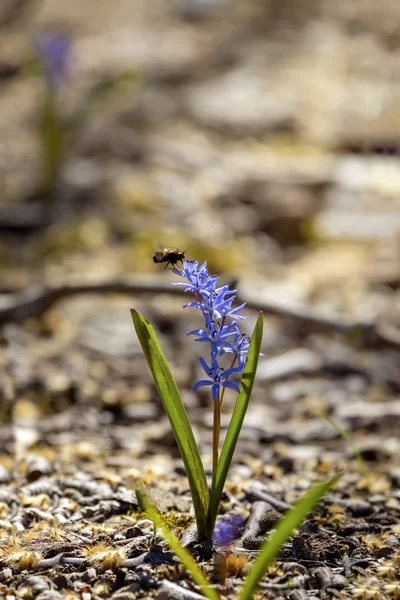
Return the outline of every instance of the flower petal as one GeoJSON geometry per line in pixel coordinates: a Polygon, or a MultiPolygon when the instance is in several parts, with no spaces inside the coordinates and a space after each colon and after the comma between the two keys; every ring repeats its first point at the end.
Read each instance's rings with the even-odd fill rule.
{"type": "Polygon", "coordinates": [[[224,381],[220,384],[224,387],[230,388],[239,393],[240,389],[238,384],[237,383],[230,380],[228,381],[224,381]]]}
{"type": "Polygon", "coordinates": [[[197,308],[203,310],[206,308],[203,304],[196,301],[193,301],[183,306],[183,308],[194,307],[192,308],[197,308]]]}
{"type": "Polygon", "coordinates": [[[195,392],[201,387],[205,386],[209,386],[214,385],[212,381],[205,380],[201,380],[195,384],[193,388],[194,393],[195,392]]]}
{"type": "Polygon", "coordinates": [[[212,387],[212,395],[213,401],[216,401],[218,398],[219,394],[220,384],[215,383],[212,387]]]}
{"type": "Polygon", "coordinates": [[[187,336],[192,335],[203,335],[207,333],[207,331],[203,329],[196,329],[198,330],[194,330],[188,333],[187,332],[187,336]]]}
{"type": "Polygon", "coordinates": [[[207,375],[209,375],[211,369],[210,368],[202,357],[200,357],[199,360],[200,363],[207,375]]]}
{"type": "Polygon", "coordinates": [[[235,314],[240,311],[246,306],[246,302],[240,305],[240,306],[236,308],[231,311],[231,314],[235,314]]]}
{"type": "Polygon", "coordinates": [[[224,380],[230,377],[233,373],[237,373],[241,371],[236,367],[234,367],[227,369],[223,374],[221,378],[221,379],[225,379],[224,380]]]}

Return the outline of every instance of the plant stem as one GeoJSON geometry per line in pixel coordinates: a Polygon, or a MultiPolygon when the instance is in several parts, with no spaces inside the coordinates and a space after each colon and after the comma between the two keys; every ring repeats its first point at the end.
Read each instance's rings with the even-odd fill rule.
{"type": "MultiPolygon", "coordinates": [[[[226,387],[222,387],[222,391],[220,396],[219,403],[220,408],[221,408],[224,395],[226,387]]],[[[235,355],[231,365],[230,364],[230,368],[232,368],[235,366],[236,360],[236,355],[235,355]]]]}
{"type": "Polygon", "coordinates": [[[42,155],[42,169],[40,185],[40,192],[43,196],[43,200],[50,200],[54,198],[61,169],[65,147],[65,133],[61,119],[59,115],[56,99],[53,92],[48,91],[41,107],[40,130],[40,139],[42,155]]]}

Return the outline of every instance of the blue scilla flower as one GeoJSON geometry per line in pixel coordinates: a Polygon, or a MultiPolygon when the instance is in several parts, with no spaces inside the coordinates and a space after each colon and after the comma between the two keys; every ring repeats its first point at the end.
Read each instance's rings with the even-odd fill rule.
{"type": "Polygon", "coordinates": [[[206,261],[198,268],[198,262],[193,260],[183,261],[182,270],[172,269],[174,273],[186,278],[189,283],[175,283],[172,285],[185,286],[185,291],[189,291],[195,294],[202,294],[214,289],[218,278],[217,276],[209,276],[208,274],[206,261]]]}
{"type": "Polygon", "coordinates": [[[191,331],[188,335],[196,335],[196,342],[210,342],[211,367],[203,358],[198,359],[209,379],[202,379],[195,384],[194,391],[204,386],[211,386],[213,401],[218,400],[221,388],[230,388],[239,393],[239,387],[237,383],[229,380],[229,376],[243,371],[245,361],[244,357],[248,350],[249,345],[240,335],[237,325],[237,320],[248,318],[238,314],[246,304],[233,308],[236,290],[230,290],[228,285],[217,287],[218,277],[209,275],[206,261],[200,267],[198,261],[192,260],[184,260],[181,269],[171,268],[174,273],[188,281],[173,283],[184,287],[186,292],[194,293],[195,301],[187,303],[183,308],[196,308],[202,311],[205,324],[205,328],[191,331]],[[225,370],[219,366],[217,358],[226,352],[233,353],[239,365],[225,370]],[[226,324],[227,317],[234,320],[226,324]]]}
{"type": "MultiPolygon", "coordinates": [[[[227,353],[233,353],[238,362],[238,367],[240,370],[244,370],[245,361],[249,350],[251,339],[248,335],[244,334],[240,334],[239,332],[235,335],[234,344],[225,344],[223,348],[222,347],[220,351],[220,355],[227,353]]],[[[265,356],[262,352],[258,356],[265,356]]]]}
{"type": "Polygon", "coordinates": [[[68,38],[60,32],[52,32],[44,32],[37,36],[34,42],[34,46],[41,59],[45,73],[46,78],[49,88],[53,90],[58,88],[64,79],[68,71],[70,60],[70,42],[68,38]]]}
{"type": "MultiPolygon", "coordinates": [[[[198,261],[192,259],[188,260],[183,260],[182,267],[178,269],[173,267],[170,268],[174,273],[191,281],[191,277],[192,273],[199,270],[199,267],[198,261]]],[[[205,275],[208,276],[207,267],[205,261],[200,268],[200,270],[205,271],[205,275]]],[[[185,285],[183,284],[173,283],[173,285],[185,285]]]]}
{"type": "Polygon", "coordinates": [[[199,362],[210,379],[208,380],[201,380],[196,383],[193,389],[195,391],[204,386],[212,386],[212,397],[215,402],[218,398],[221,387],[229,388],[239,392],[239,388],[238,383],[228,380],[231,374],[240,372],[240,369],[236,368],[232,368],[225,370],[219,367],[216,361],[213,362],[212,367],[209,367],[203,358],[199,358],[199,362]]]}
{"type": "Polygon", "coordinates": [[[224,517],[219,520],[213,534],[213,541],[217,544],[221,546],[226,546],[230,545],[239,534],[239,531],[243,524],[244,520],[240,515],[234,515],[230,517],[224,517]]]}
{"type": "Polygon", "coordinates": [[[235,290],[229,290],[228,286],[225,286],[216,290],[215,289],[203,288],[200,292],[202,300],[189,303],[183,307],[185,308],[189,307],[201,309],[204,313],[208,313],[217,319],[221,319],[225,316],[231,316],[226,313],[228,313],[233,301],[235,290]],[[227,298],[228,293],[231,297],[227,298]]]}
{"type": "Polygon", "coordinates": [[[247,305],[244,303],[238,307],[232,309],[232,304],[233,300],[229,298],[224,304],[219,307],[219,311],[222,317],[226,318],[227,317],[234,318],[239,320],[243,320],[248,319],[248,317],[237,314],[247,305]]]}
{"type": "Polygon", "coordinates": [[[210,319],[208,315],[205,316],[206,324],[206,329],[202,329],[194,330],[186,335],[198,335],[197,339],[194,341],[203,342],[209,342],[214,345],[220,346],[221,345],[228,345],[234,352],[234,346],[230,343],[226,342],[227,339],[238,333],[236,322],[231,322],[230,324],[221,326],[220,324],[210,319]]]}
{"type": "Polygon", "coordinates": [[[226,346],[221,350],[220,354],[231,353],[235,354],[236,358],[238,361],[238,368],[243,370],[247,354],[249,349],[250,343],[250,337],[245,334],[236,333],[233,346],[226,346]]]}

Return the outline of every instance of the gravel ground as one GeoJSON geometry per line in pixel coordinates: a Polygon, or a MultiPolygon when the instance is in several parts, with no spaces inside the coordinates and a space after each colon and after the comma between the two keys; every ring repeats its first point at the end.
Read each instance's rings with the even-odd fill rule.
{"type": "MultiPolygon", "coordinates": [[[[8,599],[199,598],[199,591],[138,506],[135,491],[138,479],[145,481],[160,510],[223,595],[232,600],[258,550],[285,510],[313,483],[340,473],[339,483],[290,540],[261,583],[257,599],[400,599],[400,361],[399,52],[400,10],[392,0],[347,2],[236,0],[155,2],[132,1],[5,1],[0,8],[0,191],[0,596],[8,599]],[[187,481],[170,428],[135,336],[128,309],[132,304],[154,325],[175,376],[198,441],[207,476],[211,478],[212,417],[208,395],[191,391],[199,373],[199,349],[186,334],[201,324],[170,285],[175,276],[150,260],[155,247],[178,246],[236,287],[250,317],[243,327],[249,333],[260,309],[265,313],[265,332],[255,388],[220,508],[220,515],[240,514],[244,524],[228,551],[227,578],[224,585],[211,547],[193,540],[193,514],[187,481]],[[38,192],[41,160],[38,132],[43,83],[31,67],[33,37],[44,29],[57,28],[70,35],[73,52],[70,74],[59,95],[61,117],[71,124],[88,90],[112,84],[113,94],[88,109],[73,143],[69,146],[53,193],[45,202],[38,192]],[[369,472],[356,459],[352,448],[321,415],[335,421],[357,446],[369,472]]],[[[234,401],[227,393],[222,418],[224,436],[234,401]]]]}

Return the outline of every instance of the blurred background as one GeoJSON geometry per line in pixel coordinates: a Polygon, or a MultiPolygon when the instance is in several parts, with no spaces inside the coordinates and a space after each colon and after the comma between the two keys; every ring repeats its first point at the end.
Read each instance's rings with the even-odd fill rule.
{"type": "MultiPolygon", "coordinates": [[[[193,414],[200,408],[199,420],[209,428],[203,412],[208,401],[193,397],[198,348],[184,334],[199,325],[196,314],[181,310],[183,301],[164,293],[126,297],[82,294],[30,314],[2,314],[22,298],[17,294],[41,285],[60,287],[76,282],[96,284],[126,277],[168,285],[172,275],[150,259],[156,247],[173,246],[186,250],[186,257],[208,262],[210,272],[237,281],[241,296],[255,308],[266,309],[265,368],[260,376],[251,424],[260,425],[256,443],[318,441],[339,436],[312,417],[314,408],[336,417],[346,430],[378,428],[381,414],[390,430],[400,418],[399,320],[400,310],[400,8],[396,0],[302,0],[152,0],[85,0],[3,0],[0,9],[0,262],[2,419],[28,423],[40,414],[49,418],[20,437],[22,446],[45,438],[50,445],[73,441],[82,426],[98,451],[97,429],[115,421],[152,422],[161,412],[130,323],[128,308],[134,302],[156,326],[193,414]],[[77,426],[75,407],[87,407],[77,426]],[[101,418],[91,409],[104,408],[101,418]],[[64,421],[55,421],[53,415],[64,415],[64,421]]],[[[109,448],[127,447],[138,457],[145,442],[114,431],[109,448]]],[[[6,424],[1,431],[6,453],[15,446],[6,424]]],[[[165,428],[153,436],[165,440],[165,428]]]]}

